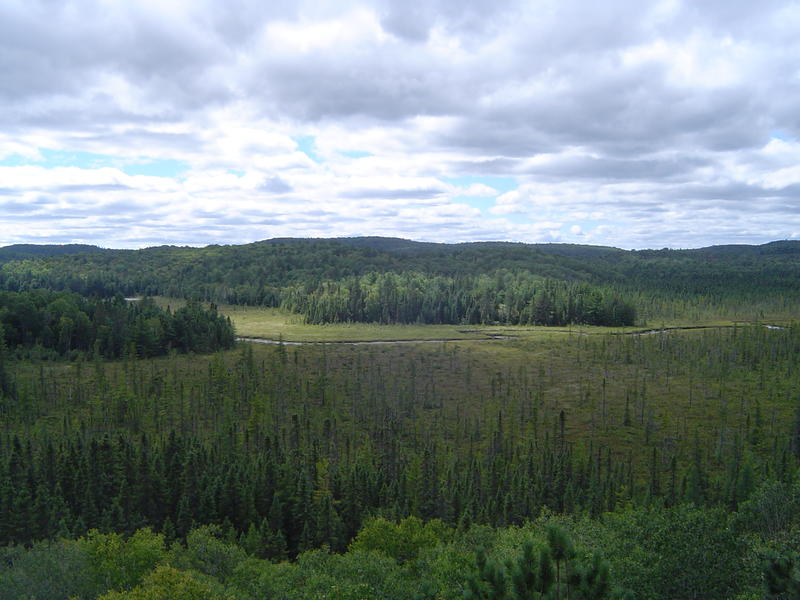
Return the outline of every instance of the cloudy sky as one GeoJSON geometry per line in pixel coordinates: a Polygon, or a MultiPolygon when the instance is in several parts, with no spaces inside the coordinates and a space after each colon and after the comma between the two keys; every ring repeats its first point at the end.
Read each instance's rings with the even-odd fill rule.
{"type": "Polygon", "coordinates": [[[800,5],[797,1],[637,1],[507,0],[222,1],[1,0],[0,5],[0,244],[81,242],[113,247],[241,243],[274,237],[395,236],[431,241],[497,240],[592,243],[627,248],[693,247],[724,243],[756,243],[800,237],[800,5]]]}

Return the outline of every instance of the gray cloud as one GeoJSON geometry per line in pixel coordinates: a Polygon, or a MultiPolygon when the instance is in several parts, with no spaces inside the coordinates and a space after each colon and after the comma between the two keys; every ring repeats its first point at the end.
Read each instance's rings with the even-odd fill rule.
{"type": "Polygon", "coordinates": [[[120,184],[75,184],[55,186],[49,188],[49,192],[58,194],[63,193],[75,193],[91,191],[94,192],[112,192],[129,190],[132,189],[128,186],[120,184]]]}
{"type": "Polygon", "coordinates": [[[335,5],[237,0],[224,6],[209,0],[180,5],[131,2],[110,5],[91,0],[0,3],[0,169],[4,156],[46,148],[103,154],[129,160],[173,158],[191,167],[181,181],[74,174],[4,173],[0,196],[13,199],[0,205],[0,240],[21,241],[19,222],[31,214],[29,238],[74,239],[91,235],[65,222],[76,236],[52,232],[45,223],[86,214],[99,232],[112,230],[107,223],[130,223],[116,236],[132,246],[148,239],[189,243],[245,241],[235,229],[260,220],[252,235],[294,230],[326,235],[383,233],[441,239],[569,239],[569,226],[580,225],[588,241],[633,247],[644,243],[688,245],[800,235],[800,172],[792,171],[800,162],[800,59],[800,7],[781,0],[653,3],[629,2],[441,0],[411,4],[398,0],[344,1],[335,5]],[[516,197],[499,199],[494,213],[453,204],[451,186],[418,185],[417,177],[509,176],[523,184],[516,197]],[[312,160],[299,151],[295,140],[326,135],[333,141],[312,160]],[[403,215],[402,202],[436,208],[416,221],[403,215]],[[292,194],[280,214],[252,207],[292,194]],[[354,149],[371,154],[357,164],[335,152],[354,149]],[[42,191],[55,205],[36,205],[29,190],[42,191]],[[165,225],[155,225],[156,215],[169,215],[165,225]],[[124,193],[122,204],[107,203],[124,193]],[[141,231],[163,231],[164,238],[141,231]]]}
{"type": "Polygon", "coordinates": [[[369,200],[374,199],[399,200],[427,200],[442,196],[442,190],[438,189],[362,189],[356,188],[342,193],[341,196],[345,198],[369,200]]]}
{"type": "Polygon", "coordinates": [[[32,207],[30,203],[18,201],[8,201],[4,202],[0,202],[0,213],[7,215],[19,213],[30,214],[35,207],[32,207]]]}
{"type": "Polygon", "coordinates": [[[282,194],[291,192],[293,190],[292,186],[280,177],[278,176],[271,176],[264,180],[262,184],[258,186],[258,190],[274,194],[282,194]]]}
{"type": "Polygon", "coordinates": [[[676,179],[691,180],[697,169],[713,164],[705,157],[679,156],[644,159],[622,159],[609,157],[573,156],[547,164],[536,165],[523,170],[529,174],[559,179],[566,178],[585,178],[611,181],[616,180],[637,180],[642,179],[653,180],[676,179]]]}

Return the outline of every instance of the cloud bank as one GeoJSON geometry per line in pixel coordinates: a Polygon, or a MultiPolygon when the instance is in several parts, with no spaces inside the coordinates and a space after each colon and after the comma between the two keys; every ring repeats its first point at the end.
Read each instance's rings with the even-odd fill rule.
{"type": "Polygon", "coordinates": [[[594,6],[573,0],[521,2],[474,1],[291,3],[185,1],[9,0],[0,7],[0,244],[80,242],[116,247],[179,244],[237,243],[284,236],[387,235],[434,241],[500,240],[578,242],[633,248],[763,242],[800,236],[800,36],[800,6],[793,2],[607,2],[594,6]]]}

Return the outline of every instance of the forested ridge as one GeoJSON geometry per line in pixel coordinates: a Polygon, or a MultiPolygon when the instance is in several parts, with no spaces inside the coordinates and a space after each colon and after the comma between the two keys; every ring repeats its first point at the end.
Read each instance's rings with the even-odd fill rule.
{"type": "MultiPolygon", "coordinates": [[[[88,295],[156,295],[222,303],[307,309],[297,294],[315,296],[317,306],[336,304],[335,294],[347,288],[351,305],[359,300],[357,291],[350,295],[354,280],[361,284],[368,277],[396,275],[393,281],[411,284],[399,290],[402,298],[416,293],[414,279],[425,280],[420,286],[440,291],[429,303],[449,306],[444,310],[424,313],[409,299],[396,322],[431,322],[432,315],[448,313],[448,319],[434,322],[489,322],[554,324],[560,321],[554,315],[539,321],[504,311],[499,301],[490,309],[476,307],[486,295],[481,278],[499,282],[538,281],[538,288],[526,298],[533,307],[543,299],[538,292],[547,288],[566,291],[579,282],[594,295],[628,307],[623,313],[643,319],[658,317],[658,311],[644,307],[665,302],[701,302],[707,305],[753,302],[762,298],[784,297],[800,291],[800,242],[777,242],[760,246],[714,247],[698,250],[627,251],[611,248],[562,244],[475,243],[463,244],[435,244],[385,238],[344,238],[329,240],[303,240],[281,239],[238,246],[210,246],[203,248],[157,247],[134,251],[111,250],[10,261],[0,266],[0,287],[16,292],[43,286],[88,295]]],[[[307,315],[312,323],[367,318],[369,311],[354,306],[346,312],[328,307],[307,315]]],[[[554,301],[550,293],[546,299],[562,306],[577,302],[568,293],[554,301]]],[[[519,288],[492,289],[493,295],[519,295],[519,288]]],[[[597,320],[598,310],[582,323],[621,324],[597,320]]],[[[561,319],[570,311],[561,310],[561,319]]]]}
{"type": "Polygon", "coordinates": [[[0,247],[0,263],[17,260],[58,256],[74,254],[86,254],[90,253],[103,252],[104,250],[96,246],[81,244],[67,244],[61,245],[16,244],[7,246],[0,247]]]}
{"type": "Polygon", "coordinates": [[[0,549],[0,598],[138,600],[160,599],[505,600],[617,598],[750,600],[799,597],[800,579],[800,326],[790,322],[797,310],[797,244],[631,252],[598,247],[493,243],[444,245],[379,238],[347,240],[276,240],[247,246],[109,251],[9,261],[0,266],[0,549]],[[566,327],[503,340],[393,345],[234,345],[233,328],[213,304],[220,302],[282,307],[303,315],[309,327],[337,322],[550,325],[622,325],[649,320],[746,315],[749,322],[781,314],[781,327],[726,322],[726,327],[651,333],[566,327]],[[185,299],[172,310],[143,296],[157,293],[185,299]]]}

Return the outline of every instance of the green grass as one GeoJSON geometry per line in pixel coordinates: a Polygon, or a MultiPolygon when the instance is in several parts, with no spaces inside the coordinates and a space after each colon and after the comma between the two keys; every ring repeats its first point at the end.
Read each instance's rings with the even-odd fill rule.
{"type": "Polygon", "coordinates": [[[346,323],[319,325],[304,324],[302,316],[275,308],[251,307],[225,305],[218,307],[221,313],[232,318],[238,336],[288,341],[309,342],[408,341],[459,340],[489,340],[497,336],[506,336],[514,338],[543,337],[554,336],[560,338],[566,335],[591,335],[639,331],[647,328],[623,327],[572,326],[567,327],[519,326],[457,325],[436,325],[414,324],[384,325],[372,323],[346,323]]]}
{"type": "MultiPolygon", "coordinates": [[[[565,333],[594,333],[614,331],[613,329],[597,327],[584,327],[562,328],[465,325],[424,325],[420,324],[398,325],[383,325],[372,323],[347,323],[320,325],[310,325],[303,322],[303,316],[276,308],[229,305],[218,305],[220,313],[230,317],[235,327],[237,336],[292,342],[328,342],[464,340],[487,340],[494,336],[528,337],[532,335],[553,334],[561,336],[565,333]]],[[[185,300],[172,298],[156,297],[156,301],[161,307],[179,308],[185,304],[185,300]]]]}
{"type": "MultiPolygon", "coordinates": [[[[606,327],[583,325],[559,327],[526,326],[448,325],[427,325],[419,324],[397,325],[383,325],[372,323],[345,323],[321,325],[310,325],[303,322],[303,316],[276,308],[229,305],[219,305],[219,311],[232,319],[238,336],[290,342],[353,342],[384,341],[489,340],[497,336],[507,336],[513,338],[561,338],[572,335],[590,335],[623,334],[660,328],[701,327],[730,327],[742,321],[716,318],[700,321],[674,319],[635,327],[606,327]]],[[[175,309],[184,305],[185,301],[181,299],[159,297],[155,299],[160,306],[175,309]]],[[[770,320],[765,322],[781,325],[789,324],[789,320],[770,320]]]]}
{"type": "Polygon", "coordinates": [[[485,335],[478,333],[464,333],[469,327],[450,325],[383,325],[368,323],[354,323],[319,325],[310,325],[303,323],[303,316],[278,309],[255,307],[229,306],[220,306],[220,312],[232,319],[238,336],[293,341],[327,342],[336,341],[367,341],[461,339],[484,339],[485,335]]]}

